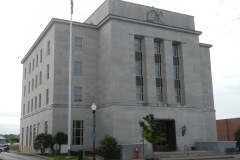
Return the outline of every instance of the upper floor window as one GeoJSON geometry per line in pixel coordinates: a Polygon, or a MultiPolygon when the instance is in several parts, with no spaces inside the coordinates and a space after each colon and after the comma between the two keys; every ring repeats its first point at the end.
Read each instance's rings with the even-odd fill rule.
{"type": "Polygon", "coordinates": [[[74,87],[74,102],[82,102],[82,87],[74,87]]]}
{"type": "Polygon", "coordinates": [[[46,89],[46,104],[50,103],[49,102],[49,89],[46,89]]]}
{"type": "Polygon", "coordinates": [[[25,113],[25,103],[23,106],[23,113],[22,111],[24,117],[25,113]]]}
{"type": "Polygon", "coordinates": [[[46,76],[48,80],[49,78],[49,63],[47,66],[47,73],[46,71],[47,75],[48,76],[46,76]]]}
{"type": "Polygon", "coordinates": [[[180,59],[178,47],[180,45],[176,43],[173,43],[172,46],[173,58],[174,74],[174,78],[175,94],[175,98],[177,103],[181,103],[182,97],[182,90],[181,83],[180,68],[180,59]]]}
{"type": "Polygon", "coordinates": [[[26,80],[26,72],[27,72],[25,67],[24,72],[24,77],[26,80]]]}
{"type": "Polygon", "coordinates": [[[135,51],[140,52],[142,51],[141,42],[141,38],[134,38],[134,41],[135,51]]]}
{"type": "Polygon", "coordinates": [[[26,94],[26,86],[24,86],[24,98],[26,94]]]}
{"type": "Polygon", "coordinates": [[[74,76],[82,76],[82,62],[76,61],[74,63],[74,76]]]}
{"type": "Polygon", "coordinates": [[[31,74],[31,61],[29,64],[29,74],[31,74]]]}
{"type": "Polygon", "coordinates": [[[36,56],[36,67],[38,67],[38,53],[36,56]]]}
{"type": "Polygon", "coordinates": [[[34,89],[34,77],[32,80],[32,92],[34,89]]]}
{"type": "Polygon", "coordinates": [[[38,102],[39,104],[38,103],[40,109],[41,107],[41,94],[39,94],[39,98],[38,102]]]}
{"type": "Polygon", "coordinates": [[[36,75],[35,78],[35,88],[37,88],[38,82],[38,75],[36,75]]]}
{"type": "Polygon", "coordinates": [[[82,51],[83,47],[82,42],[83,44],[83,40],[82,37],[75,37],[74,40],[74,51],[82,51]]]}
{"type": "Polygon", "coordinates": [[[142,62],[140,61],[136,61],[135,64],[135,70],[136,76],[142,76],[142,62]]]}
{"type": "Polygon", "coordinates": [[[42,61],[42,48],[40,51],[40,64],[42,61]]]}
{"type": "Polygon", "coordinates": [[[47,44],[47,53],[49,56],[50,52],[50,39],[47,44]]]}
{"type": "Polygon", "coordinates": [[[33,58],[32,65],[32,70],[34,70],[35,60],[33,58]]]}
{"type": "Polygon", "coordinates": [[[136,89],[136,97],[137,101],[143,101],[143,86],[138,86],[137,84],[136,89]]]}
{"type": "Polygon", "coordinates": [[[37,110],[37,96],[35,96],[35,110],[37,110]]]}
{"type": "Polygon", "coordinates": [[[42,83],[42,71],[40,71],[39,76],[39,85],[43,84],[42,83]]]}

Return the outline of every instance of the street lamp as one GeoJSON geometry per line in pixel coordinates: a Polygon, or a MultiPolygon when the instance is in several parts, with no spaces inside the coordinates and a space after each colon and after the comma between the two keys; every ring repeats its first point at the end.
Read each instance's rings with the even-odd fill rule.
{"type": "Polygon", "coordinates": [[[96,156],[95,147],[96,137],[95,128],[96,126],[95,121],[96,113],[95,115],[97,106],[96,106],[94,102],[91,107],[93,114],[93,160],[96,160],[96,156]]]}

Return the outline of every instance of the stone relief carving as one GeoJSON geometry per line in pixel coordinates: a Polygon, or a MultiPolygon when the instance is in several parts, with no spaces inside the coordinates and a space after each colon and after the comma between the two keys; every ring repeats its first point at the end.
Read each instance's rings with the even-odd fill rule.
{"type": "Polygon", "coordinates": [[[155,9],[156,10],[152,10],[147,13],[147,21],[151,21],[152,22],[164,24],[163,21],[163,15],[162,11],[155,9]]]}

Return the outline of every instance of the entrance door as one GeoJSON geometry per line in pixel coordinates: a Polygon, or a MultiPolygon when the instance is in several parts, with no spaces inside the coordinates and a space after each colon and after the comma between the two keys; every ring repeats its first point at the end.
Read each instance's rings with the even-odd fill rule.
{"type": "Polygon", "coordinates": [[[164,135],[165,139],[165,140],[158,143],[154,145],[154,151],[176,151],[176,142],[175,125],[175,121],[173,120],[157,120],[157,122],[159,125],[161,133],[164,135]]]}

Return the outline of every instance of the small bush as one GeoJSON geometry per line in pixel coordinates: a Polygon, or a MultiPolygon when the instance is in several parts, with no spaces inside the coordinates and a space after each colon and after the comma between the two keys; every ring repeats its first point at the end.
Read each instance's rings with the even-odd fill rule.
{"type": "Polygon", "coordinates": [[[120,156],[120,150],[118,146],[118,140],[115,138],[111,136],[107,135],[105,135],[104,139],[100,141],[100,145],[99,150],[100,155],[104,156],[105,157],[109,157],[116,158],[120,156]]]}

